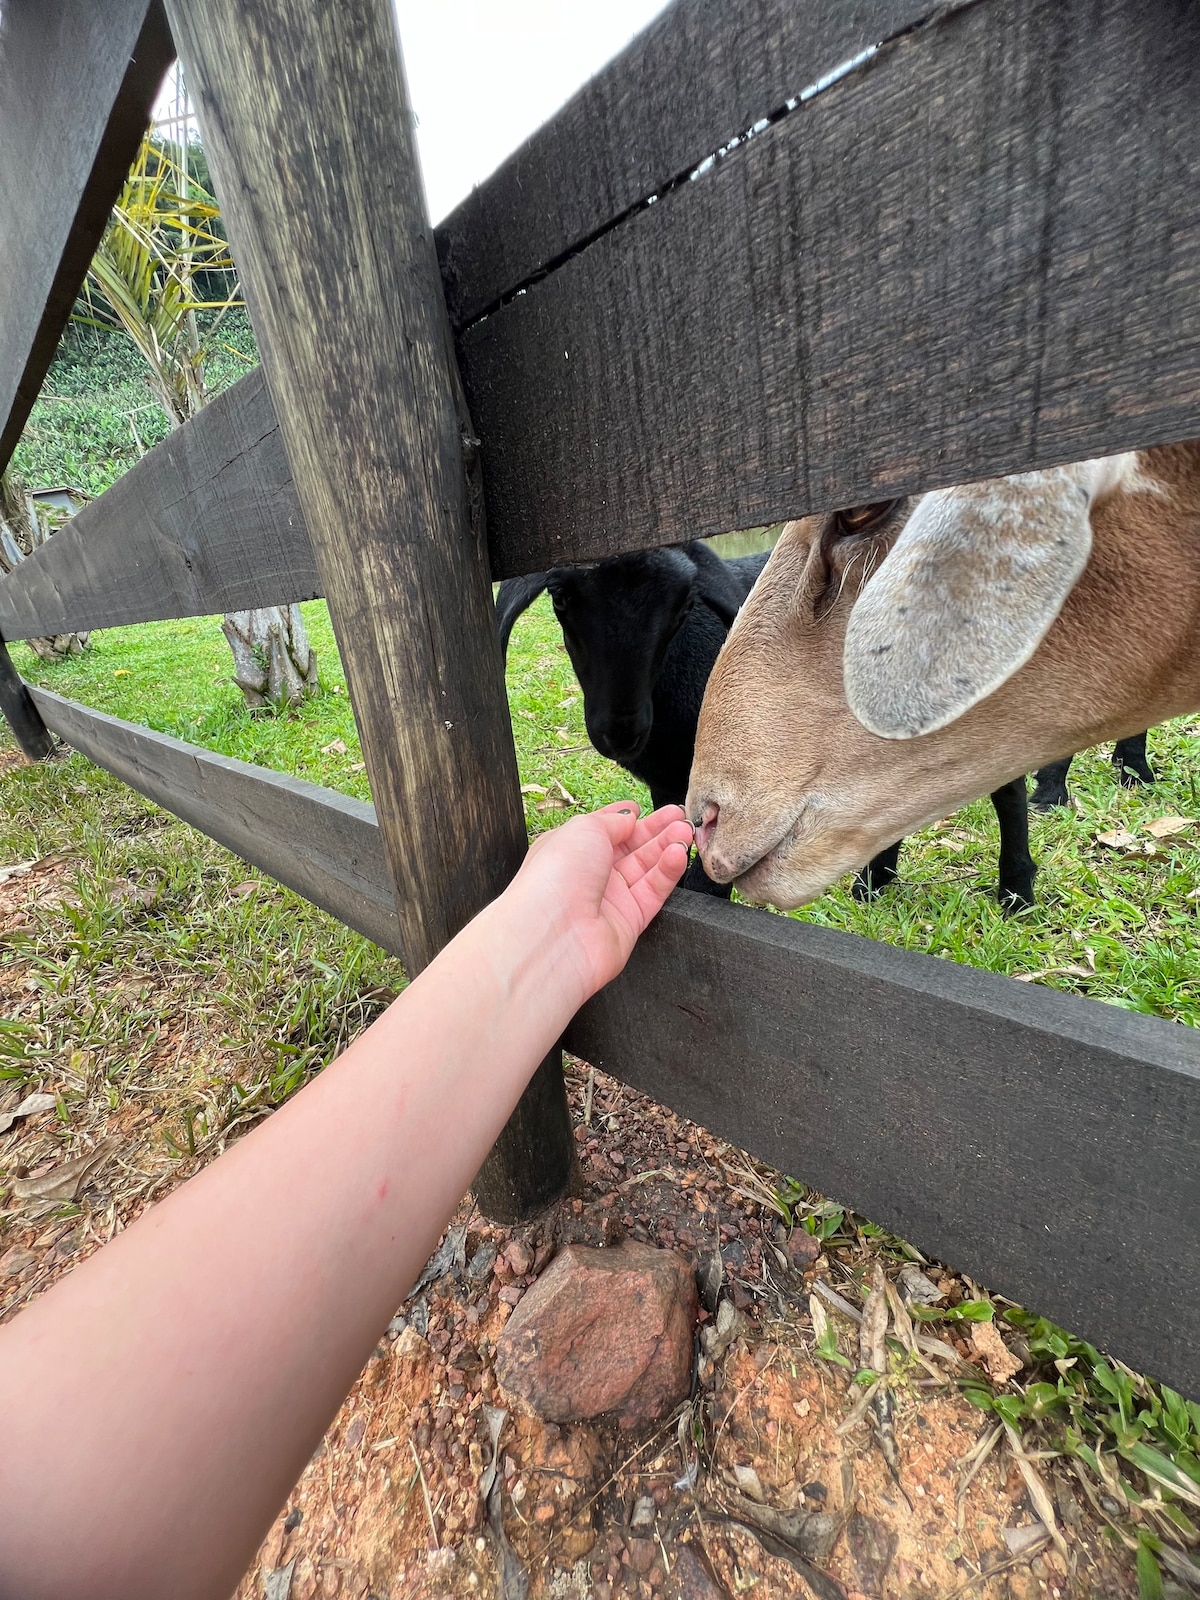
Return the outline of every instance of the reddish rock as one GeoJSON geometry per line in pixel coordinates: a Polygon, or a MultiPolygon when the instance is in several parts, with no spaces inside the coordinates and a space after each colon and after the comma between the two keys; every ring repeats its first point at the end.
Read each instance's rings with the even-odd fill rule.
{"type": "Polygon", "coordinates": [[[814,1263],[820,1254],[820,1245],[816,1237],[800,1229],[796,1229],[787,1241],[784,1247],[792,1266],[801,1271],[814,1263]]]}
{"type": "Polygon", "coordinates": [[[564,1248],[524,1297],[497,1342],[495,1368],[502,1385],[547,1421],[566,1422],[615,1413],[622,1427],[637,1428],[658,1420],[689,1394],[693,1332],[698,1306],[694,1277],[687,1263],[673,1252],[631,1241],[601,1251],[573,1244],[564,1248]]]}
{"type": "Polygon", "coordinates": [[[0,1275],[9,1276],[20,1276],[30,1267],[36,1265],[37,1257],[33,1252],[18,1246],[13,1246],[0,1257],[0,1275]]]}
{"type": "Polygon", "coordinates": [[[519,1277],[528,1274],[534,1262],[534,1252],[525,1241],[513,1239],[506,1245],[503,1254],[514,1275],[519,1277]]]}

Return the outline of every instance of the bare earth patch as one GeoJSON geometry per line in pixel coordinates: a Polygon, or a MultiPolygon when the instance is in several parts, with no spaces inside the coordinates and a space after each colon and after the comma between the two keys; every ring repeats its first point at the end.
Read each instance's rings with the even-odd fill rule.
{"type": "MultiPolygon", "coordinates": [[[[787,1183],[721,1141],[579,1062],[568,1074],[580,1155],[576,1192],[532,1225],[511,1231],[489,1225],[464,1201],[439,1257],[440,1271],[404,1304],[327,1433],[238,1591],[238,1600],[500,1596],[547,1596],[742,1595],[1012,1600],[1135,1596],[1133,1557],[1110,1538],[1098,1509],[1061,1460],[1019,1464],[995,1419],[964,1399],[955,1378],[989,1360],[988,1342],[936,1325],[942,1356],[911,1355],[890,1298],[888,1375],[878,1392],[858,1381],[860,1328],[876,1262],[895,1288],[905,1258],[848,1218],[825,1238],[785,1225],[772,1195],[787,1183]],[[629,1435],[606,1423],[551,1427],[505,1403],[492,1370],[496,1341],[514,1307],[563,1242],[610,1243],[625,1235],[679,1250],[700,1268],[707,1298],[693,1398],[649,1433],[629,1435]],[[497,1505],[511,1553],[507,1588],[478,1486],[493,1456],[488,1414],[499,1427],[497,1505]],[[1043,1521],[1050,1507],[1057,1545],[1043,1521]]],[[[0,1138],[0,1315],[10,1315],[222,1148],[238,1124],[181,1148],[179,1114],[236,1067],[218,1020],[184,1002],[178,968],[108,969],[97,1005],[146,1007],[162,1020],[120,1070],[81,1047],[47,1056],[46,1072],[0,1088],[0,1114],[31,1094],[69,1101],[69,1119],[46,1107],[18,1118],[0,1138]]],[[[0,881],[0,941],[26,928],[33,913],[68,919],[80,863],[48,858],[0,881]]],[[[2,1016],[33,1028],[39,1012],[30,952],[18,937],[0,963],[2,1016]]],[[[976,1289],[930,1263],[919,1268],[946,1304],[971,1297],[976,1289]]],[[[150,907],[144,885],[113,884],[134,915],[150,907]]],[[[820,1224],[835,1210],[824,1203],[808,1212],[820,1224]]]]}

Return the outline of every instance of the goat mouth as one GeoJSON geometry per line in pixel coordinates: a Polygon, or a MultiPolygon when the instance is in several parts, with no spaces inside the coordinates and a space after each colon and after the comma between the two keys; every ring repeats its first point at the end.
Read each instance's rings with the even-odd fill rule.
{"type": "MultiPolygon", "coordinates": [[[[714,864],[709,850],[702,851],[705,868],[711,878],[719,882],[732,882],[739,890],[774,859],[787,854],[795,845],[804,823],[814,804],[812,797],[806,797],[782,822],[752,858],[735,859],[732,871],[727,870],[719,874],[713,870],[714,864]]],[[[720,828],[719,821],[715,832],[719,836],[720,828]]]]}

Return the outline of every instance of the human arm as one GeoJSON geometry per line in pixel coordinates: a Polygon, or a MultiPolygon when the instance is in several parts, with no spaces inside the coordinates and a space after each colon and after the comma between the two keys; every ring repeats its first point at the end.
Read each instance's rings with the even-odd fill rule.
{"type": "Polygon", "coordinates": [[[579,1005],[621,969],[636,939],[684,870],[691,830],[676,806],[639,821],[629,805],[578,818],[538,840],[511,886],[467,927],[349,1050],[278,1112],[78,1268],[0,1332],[0,1596],[23,1600],[226,1599],[543,1056],[579,1005]]]}

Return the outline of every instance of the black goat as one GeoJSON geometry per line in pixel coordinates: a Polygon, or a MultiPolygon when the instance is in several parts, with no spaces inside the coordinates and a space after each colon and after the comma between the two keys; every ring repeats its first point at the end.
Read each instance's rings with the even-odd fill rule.
{"type": "MultiPolygon", "coordinates": [[[[705,686],[732,622],[766,562],[768,552],[725,560],[699,540],[681,547],[650,550],[582,567],[565,567],[502,582],[495,603],[504,652],[516,619],[545,588],[549,592],[584,699],[585,725],[594,747],[648,786],[654,806],[684,802],[705,686]]],[[[992,797],[1000,824],[1000,899],[1007,906],[1032,905],[1035,865],[1029,853],[1026,789],[1023,776],[997,790],[992,797]]],[[[900,843],[878,854],[856,877],[853,892],[862,899],[895,880],[900,843]]],[[[683,880],[685,887],[728,899],[731,888],[708,879],[697,856],[683,880]]]]}
{"type": "MultiPolygon", "coordinates": [[[[1112,757],[1118,782],[1125,787],[1154,784],[1155,776],[1147,762],[1147,731],[1116,742],[1112,757]]],[[[1035,788],[1030,803],[1038,811],[1046,811],[1055,806],[1069,804],[1069,796],[1066,782],[1073,756],[1040,767],[1035,774],[1035,788]]]]}

